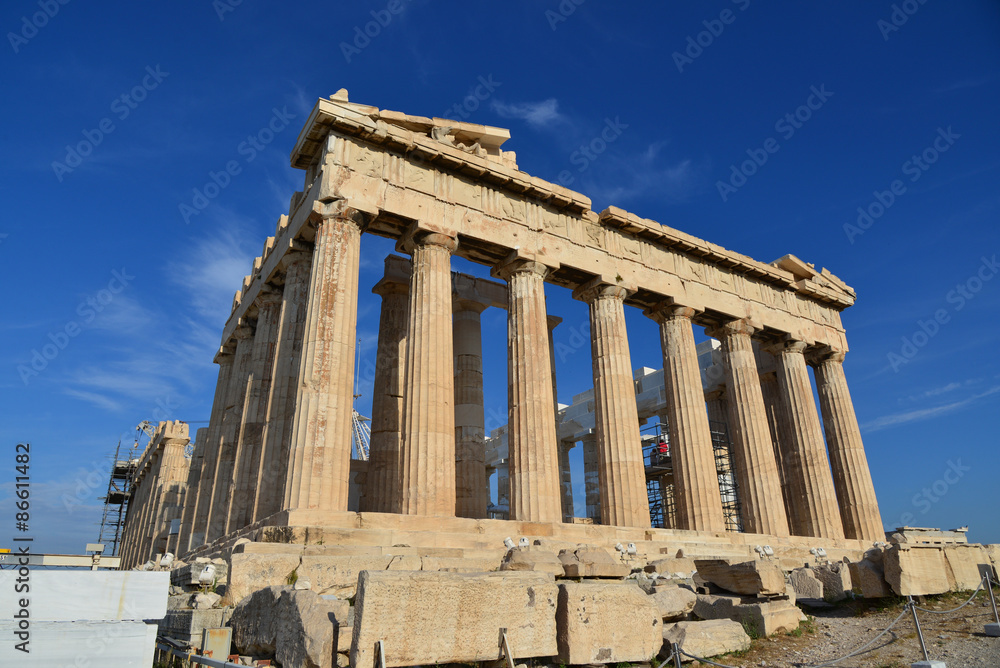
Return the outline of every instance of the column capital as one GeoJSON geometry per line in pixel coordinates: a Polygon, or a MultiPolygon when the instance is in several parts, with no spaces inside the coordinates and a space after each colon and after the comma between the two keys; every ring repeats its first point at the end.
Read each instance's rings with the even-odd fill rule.
{"type": "Polygon", "coordinates": [[[394,278],[386,276],[379,280],[371,290],[372,293],[385,297],[388,295],[399,294],[405,295],[409,293],[409,284],[398,280],[394,278]]]}
{"type": "Polygon", "coordinates": [[[316,227],[330,220],[337,219],[352,222],[363,232],[374,218],[371,214],[349,206],[347,200],[321,201],[317,200],[312,203],[312,210],[308,216],[308,223],[316,227]]]}
{"type": "Polygon", "coordinates": [[[806,359],[807,363],[814,367],[829,362],[837,364],[842,364],[846,356],[846,351],[837,350],[829,346],[823,346],[808,349],[806,353],[806,359]]]}
{"type": "Polygon", "coordinates": [[[661,324],[665,321],[680,318],[690,320],[701,311],[701,310],[678,303],[672,298],[668,298],[660,302],[649,308],[644,310],[644,315],[661,324]]]}
{"type": "Polygon", "coordinates": [[[762,350],[776,357],[786,354],[804,354],[808,346],[806,342],[786,336],[780,340],[761,346],[762,350]]]}
{"type": "Polygon", "coordinates": [[[290,266],[306,261],[311,260],[313,251],[314,245],[303,240],[292,240],[284,254],[279,261],[279,268],[286,273],[290,266]]]}
{"type": "Polygon", "coordinates": [[[255,326],[248,321],[242,321],[234,331],[234,337],[238,340],[244,340],[253,337],[255,330],[255,326]]]}
{"type": "Polygon", "coordinates": [[[516,256],[517,251],[515,251],[506,258],[496,265],[491,270],[491,276],[508,281],[513,274],[526,272],[535,274],[544,279],[551,273],[552,268],[540,262],[516,256]]]}
{"type": "Polygon", "coordinates": [[[263,284],[259,290],[254,303],[259,307],[265,304],[272,304],[281,302],[283,290],[279,287],[268,284],[263,284]]]}
{"type": "Polygon", "coordinates": [[[419,223],[415,223],[405,232],[396,245],[396,250],[412,254],[416,246],[440,246],[452,254],[457,250],[459,244],[458,237],[442,232],[420,229],[419,223]]]}
{"type": "Polygon", "coordinates": [[[718,400],[725,396],[725,386],[723,385],[710,390],[704,392],[705,402],[718,400]]]}
{"type": "Polygon", "coordinates": [[[560,324],[563,322],[563,318],[556,316],[548,315],[546,316],[547,322],[547,326],[550,333],[560,324]]]}
{"type": "Polygon", "coordinates": [[[480,314],[490,306],[488,305],[477,301],[465,299],[453,298],[453,313],[468,312],[472,312],[476,314],[480,314]]]}
{"type": "Polygon", "coordinates": [[[713,338],[722,339],[737,335],[744,335],[750,337],[761,329],[754,326],[747,318],[743,319],[736,319],[725,322],[715,327],[706,327],[705,330],[706,335],[713,338]]]}
{"type": "Polygon", "coordinates": [[[608,283],[601,278],[598,277],[581,285],[574,290],[572,294],[573,298],[585,302],[589,304],[601,298],[610,298],[622,301],[630,294],[629,290],[623,286],[608,283]]]}

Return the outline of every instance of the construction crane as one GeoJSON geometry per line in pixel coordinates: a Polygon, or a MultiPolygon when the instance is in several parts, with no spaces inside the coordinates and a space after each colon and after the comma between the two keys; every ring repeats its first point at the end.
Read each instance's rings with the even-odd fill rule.
{"type": "Polygon", "coordinates": [[[119,440],[114,453],[106,496],[99,498],[104,504],[98,543],[111,546],[107,552],[108,556],[115,556],[120,543],[122,530],[132,492],[131,488],[132,480],[140,457],[155,433],[154,428],[150,422],[144,421],[137,425],[133,443],[123,450],[121,440],[119,440]]]}
{"type": "Polygon", "coordinates": [[[353,415],[352,420],[353,442],[353,458],[365,461],[369,459],[369,448],[371,432],[370,424],[371,419],[362,415],[356,410],[352,409],[353,415]]]}

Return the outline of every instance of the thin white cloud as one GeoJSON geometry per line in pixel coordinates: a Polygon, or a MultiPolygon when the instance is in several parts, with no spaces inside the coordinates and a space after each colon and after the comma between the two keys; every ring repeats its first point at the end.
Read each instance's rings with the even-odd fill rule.
{"type": "Polygon", "coordinates": [[[103,410],[110,412],[117,412],[121,410],[121,404],[108,397],[97,393],[69,388],[64,388],[63,393],[70,396],[75,397],[92,404],[103,410]]]}
{"type": "Polygon", "coordinates": [[[491,107],[501,118],[522,120],[536,128],[543,128],[551,126],[558,122],[566,120],[558,108],[558,99],[550,98],[539,102],[505,103],[495,99],[491,103],[491,107]]]}
{"type": "Polygon", "coordinates": [[[965,399],[939,406],[893,414],[884,416],[862,425],[862,430],[869,432],[877,431],[885,428],[928,419],[959,410],[983,398],[1000,392],[1000,386],[995,386],[985,391],[971,396],[965,399]]]}
{"type": "Polygon", "coordinates": [[[241,284],[243,277],[250,272],[252,260],[260,250],[246,241],[246,236],[236,231],[232,225],[212,237],[204,237],[195,241],[185,260],[175,263],[170,269],[175,282],[189,291],[194,310],[210,322],[218,323],[220,329],[231,311],[233,296],[241,284]]]}

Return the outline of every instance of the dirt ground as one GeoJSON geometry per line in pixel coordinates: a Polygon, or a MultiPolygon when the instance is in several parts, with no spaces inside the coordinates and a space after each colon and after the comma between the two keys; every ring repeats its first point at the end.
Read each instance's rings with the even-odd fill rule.
{"type": "MultiPolygon", "coordinates": [[[[847,654],[869,642],[889,625],[904,609],[904,600],[897,599],[877,602],[860,600],[847,602],[828,609],[816,610],[804,609],[811,621],[803,623],[795,633],[755,640],[749,652],[714,658],[718,663],[743,668],[752,666],[785,667],[814,666],[847,654]]],[[[1000,638],[986,637],[983,626],[995,621],[987,592],[979,592],[973,602],[956,612],[945,614],[917,613],[930,658],[945,662],[948,668],[1000,668],[1000,638]]],[[[923,658],[911,612],[907,612],[891,630],[864,653],[836,664],[840,668],[906,668],[923,658]]],[[[950,610],[968,600],[971,592],[930,597],[918,602],[919,607],[935,610],[950,610]]],[[[1000,597],[1000,589],[994,588],[995,596],[1000,597]]]]}

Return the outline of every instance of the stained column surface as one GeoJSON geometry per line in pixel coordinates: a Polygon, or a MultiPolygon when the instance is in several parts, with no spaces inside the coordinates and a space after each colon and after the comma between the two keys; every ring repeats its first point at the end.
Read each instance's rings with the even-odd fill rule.
{"type": "Polygon", "coordinates": [[[511,495],[511,519],[538,522],[561,522],[563,517],[560,484],[551,353],[544,292],[544,281],[549,269],[540,263],[516,260],[497,267],[493,273],[508,282],[508,443],[511,495]]]}
{"type": "Polygon", "coordinates": [[[788,434],[788,447],[783,453],[787,475],[798,505],[796,516],[798,521],[797,531],[800,535],[827,538],[844,538],[844,531],[811,384],[804,354],[806,346],[805,342],[789,340],[771,348],[777,364],[777,376],[781,397],[783,429],[779,432],[788,434]]]}
{"type": "Polygon", "coordinates": [[[220,435],[219,448],[210,494],[211,500],[206,527],[205,543],[211,543],[225,534],[228,522],[229,499],[231,495],[239,444],[239,438],[243,422],[248,387],[250,380],[251,361],[253,345],[253,328],[246,324],[242,324],[235,329],[236,346],[235,357],[228,385],[227,396],[220,435]]]}
{"type": "Polygon", "coordinates": [[[456,516],[480,519],[486,517],[489,489],[483,485],[485,470],[485,444],[482,354],[481,313],[486,308],[485,304],[463,300],[454,300],[453,334],[455,381],[456,516]]]}
{"type": "Polygon", "coordinates": [[[307,317],[312,251],[301,247],[287,251],[281,262],[285,273],[281,304],[281,320],[266,432],[255,498],[253,522],[280,512],[282,508],[289,466],[290,448],[295,417],[298,379],[300,369],[304,330],[307,317]]]}
{"type": "Polygon", "coordinates": [[[401,462],[402,487],[400,511],[404,514],[454,516],[456,507],[455,460],[454,365],[452,335],[452,299],[450,257],[457,248],[457,240],[440,234],[427,234],[407,244],[412,256],[404,383],[403,439],[401,462]]]}
{"type": "Polygon", "coordinates": [[[336,205],[317,202],[310,218],[316,229],[296,400],[296,406],[283,504],[286,509],[304,509],[345,512],[348,508],[351,452],[353,439],[353,391],[360,249],[360,239],[366,220],[362,213],[336,205]]]}
{"type": "Polygon", "coordinates": [[[598,445],[596,432],[582,436],[584,473],[586,516],[595,522],[600,523],[601,519],[601,502],[598,445]]]}
{"type": "Polygon", "coordinates": [[[844,352],[834,352],[821,357],[814,367],[820,404],[833,473],[833,478],[846,537],[868,542],[883,541],[885,535],[873,483],[852,401],[843,368],[844,352]]]}
{"type": "Polygon", "coordinates": [[[252,522],[257,491],[260,482],[263,444],[267,429],[276,354],[279,336],[281,309],[281,291],[272,287],[263,287],[257,299],[258,314],[251,359],[251,379],[248,389],[245,415],[240,437],[234,487],[230,496],[229,522],[226,533],[243,528],[252,522]]]}
{"type": "Polygon", "coordinates": [[[561,505],[563,516],[563,521],[569,521],[575,516],[572,483],[572,478],[571,467],[569,457],[570,450],[575,446],[574,442],[561,441],[559,445],[559,464],[561,499],[561,505]]]}
{"type": "Polygon", "coordinates": [[[234,357],[231,352],[220,352],[216,357],[215,362],[220,365],[208,429],[204,441],[195,445],[202,453],[201,469],[193,499],[186,504],[179,541],[179,553],[183,554],[204,544],[205,529],[217,462],[222,423],[225,410],[225,403],[234,357]]]}
{"type": "Polygon", "coordinates": [[[666,411],[673,478],[676,528],[703,531],[723,531],[725,527],[713,449],[692,327],[693,309],[677,306],[667,306],[651,311],[650,315],[660,324],[666,411]]]}
{"type": "Polygon", "coordinates": [[[604,284],[589,284],[577,289],[573,296],[589,303],[592,351],[596,428],[598,444],[602,524],[615,526],[650,527],[650,517],[633,377],[624,316],[624,299],[627,294],[625,288],[604,284]]]}
{"type": "Polygon", "coordinates": [[[781,498],[781,485],[770,437],[758,373],[751,340],[754,329],[744,321],[739,320],[726,323],[708,334],[721,340],[729,414],[729,432],[734,448],[736,475],[744,532],[784,536],[790,535],[784,505],[775,501],[781,498]]]}
{"type": "Polygon", "coordinates": [[[403,398],[403,380],[408,312],[409,284],[401,280],[385,277],[371,290],[382,297],[377,355],[373,388],[371,433],[367,482],[361,510],[376,512],[399,512],[401,497],[400,489],[401,481],[400,469],[403,398]]]}
{"type": "MultiPolygon", "coordinates": [[[[783,417],[780,390],[775,370],[764,372],[759,368],[762,392],[769,430],[772,441],[781,484],[783,502],[792,535],[805,535],[800,533],[801,522],[797,514],[800,504],[796,502],[798,493],[792,485],[791,478],[786,471],[788,463],[784,454],[788,448],[789,438],[783,417]]],[[[760,356],[771,357],[769,353],[760,350],[760,356]]],[[[773,368],[775,364],[771,363],[769,367],[773,368]]]]}

